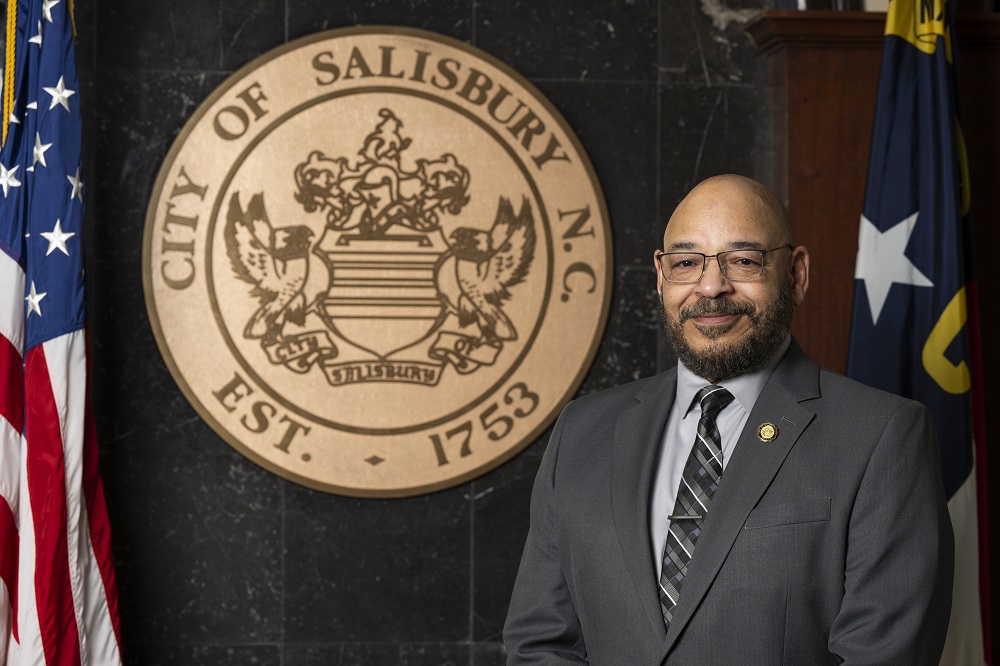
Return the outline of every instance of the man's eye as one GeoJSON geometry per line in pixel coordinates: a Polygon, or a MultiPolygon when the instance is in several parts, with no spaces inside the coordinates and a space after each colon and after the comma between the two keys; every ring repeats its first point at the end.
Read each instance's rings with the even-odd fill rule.
{"type": "Polygon", "coordinates": [[[756,256],[736,255],[727,257],[727,263],[732,266],[742,268],[757,267],[761,265],[761,260],[756,256]]]}

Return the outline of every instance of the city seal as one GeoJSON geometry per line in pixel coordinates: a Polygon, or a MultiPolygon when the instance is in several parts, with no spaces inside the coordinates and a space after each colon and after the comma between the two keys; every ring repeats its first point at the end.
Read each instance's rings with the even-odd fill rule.
{"type": "Polygon", "coordinates": [[[391,26],[328,31],[291,42],[249,63],[215,90],[187,122],[160,169],[147,212],[143,245],[143,276],[147,309],[159,348],[181,391],[215,432],[239,452],[286,479],[326,492],[365,497],[403,497],[455,486],[503,463],[540,435],[577,389],[595,354],[608,313],[613,265],[608,213],[592,167],[573,132],[546,99],[517,73],[480,50],[434,33],[391,26]]]}

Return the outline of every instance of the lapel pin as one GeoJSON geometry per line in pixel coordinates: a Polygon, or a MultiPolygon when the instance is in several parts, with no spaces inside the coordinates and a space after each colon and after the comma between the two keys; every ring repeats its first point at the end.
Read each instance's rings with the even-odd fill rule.
{"type": "Polygon", "coordinates": [[[768,422],[764,422],[757,428],[757,437],[763,442],[770,442],[776,439],[778,435],[778,428],[772,423],[768,422]]]}

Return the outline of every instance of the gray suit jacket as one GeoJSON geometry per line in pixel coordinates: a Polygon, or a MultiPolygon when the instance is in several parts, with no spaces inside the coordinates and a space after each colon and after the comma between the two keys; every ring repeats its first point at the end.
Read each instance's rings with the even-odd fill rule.
{"type": "Polygon", "coordinates": [[[509,664],[778,664],[793,665],[848,664],[937,665],[942,650],[950,613],[953,570],[953,537],[941,482],[936,439],[928,411],[918,403],[876,390],[815,366],[794,342],[757,400],[712,502],[668,632],[663,626],[650,544],[649,501],[657,451],[676,388],[676,370],[580,399],[567,406],[556,425],[536,480],[531,503],[531,524],[504,632],[509,664]],[[762,422],[775,423],[780,434],[771,442],[760,441],[756,431],[762,422]]]}

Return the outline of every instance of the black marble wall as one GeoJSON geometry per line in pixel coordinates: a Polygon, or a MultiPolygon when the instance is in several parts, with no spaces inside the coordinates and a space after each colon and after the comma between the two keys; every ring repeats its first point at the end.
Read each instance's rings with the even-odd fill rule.
{"type": "Polygon", "coordinates": [[[230,73],[264,51],[314,31],[358,24],[399,24],[431,29],[474,44],[510,64],[547,94],[582,139],[602,182],[612,216],[616,263],[613,306],[608,331],[580,392],[590,392],[650,374],[675,362],[658,324],[651,254],[660,244],[663,222],[688,188],[707,175],[732,171],[767,180],[770,169],[766,66],[743,35],[742,25],[762,3],[758,0],[485,0],[178,0],[159,2],[77,0],[78,56],[85,116],[90,326],[93,351],[93,398],[102,449],[102,469],[113,526],[126,664],[421,665],[503,664],[500,634],[527,526],[530,486],[548,437],[547,433],[513,461],[462,487],[412,499],[376,502],[325,495],[290,484],[243,459],[202,424],[171,379],[156,349],[144,308],[140,271],[140,248],[145,210],[157,170],[171,143],[194,108],[230,73]]]}

